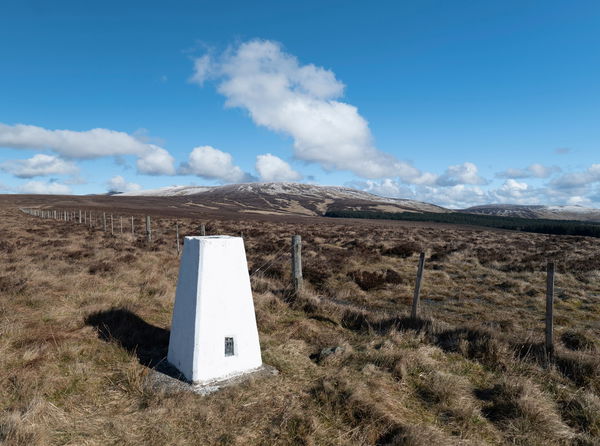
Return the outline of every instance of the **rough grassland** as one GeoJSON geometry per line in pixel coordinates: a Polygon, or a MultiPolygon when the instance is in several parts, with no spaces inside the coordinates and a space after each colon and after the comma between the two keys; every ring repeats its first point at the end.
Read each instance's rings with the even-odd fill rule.
{"type": "Polygon", "coordinates": [[[152,392],[144,384],[145,375],[165,357],[178,268],[173,220],[155,219],[155,242],[149,246],[129,234],[112,236],[74,223],[49,221],[27,216],[6,205],[0,211],[0,443],[8,445],[185,445],[189,444],[216,445],[594,445],[600,442],[600,364],[598,357],[600,326],[600,240],[488,231],[321,222],[296,223],[197,219],[180,221],[182,235],[197,234],[200,223],[206,223],[209,234],[245,234],[264,361],[280,370],[279,376],[249,382],[207,397],[152,392]],[[544,268],[547,258],[558,262],[555,320],[557,344],[556,360],[549,364],[542,348],[545,280],[544,268]],[[289,246],[291,234],[303,235],[306,290],[299,298],[290,294],[289,246]],[[427,251],[421,320],[407,319],[419,250],[427,251]]]}

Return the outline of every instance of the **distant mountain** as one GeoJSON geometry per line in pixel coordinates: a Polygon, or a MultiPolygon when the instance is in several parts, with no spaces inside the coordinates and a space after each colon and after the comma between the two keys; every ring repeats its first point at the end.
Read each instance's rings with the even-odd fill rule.
{"type": "Polygon", "coordinates": [[[544,219],[594,221],[600,222],[600,209],[596,209],[579,206],[554,206],[495,204],[476,206],[460,210],[451,210],[435,205],[414,200],[383,197],[346,187],[283,182],[273,183],[246,183],[221,186],[175,186],[117,194],[116,197],[160,197],[167,198],[170,205],[178,207],[194,207],[207,210],[230,212],[278,215],[298,215],[317,216],[334,211],[364,211],[397,213],[402,212],[422,212],[439,213],[462,212],[498,216],[544,219]]]}
{"type": "Polygon", "coordinates": [[[172,197],[178,201],[184,200],[183,205],[209,209],[264,214],[287,215],[292,214],[317,216],[333,210],[358,210],[392,212],[452,212],[444,208],[432,204],[406,199],[386,198],[350,188],[335,186],[324,186],[296,183],[242,183],[215,187],[193,186],[176,186],[144,191],[138,191],[119,194],[116,196],[143,197],[172,197]]]}
{"type": "Polygon", "coordinates": [[[461,210],[461,212],[499,216],[539,219],[575,220],[600,222],[600,209],[582,207],[577,205],[563,206],[525,205],[498,204],[493,204],[489,205],[483,205],[470,207],[466,209],[461,210]]]}

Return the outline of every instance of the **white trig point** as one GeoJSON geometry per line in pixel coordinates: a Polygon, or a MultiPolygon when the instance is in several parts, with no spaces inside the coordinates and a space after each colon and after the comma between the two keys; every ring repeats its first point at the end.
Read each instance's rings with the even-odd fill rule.
{"type": "Polygon", "coordinates": [[[262,361],[249,275],[244,246],[242,238],[226,236],[204,236],[200,237],[185,237],[173,314],[167,360],[174,366],[193,384],[205,384],[250,372],[261,367],[262,361]]]}

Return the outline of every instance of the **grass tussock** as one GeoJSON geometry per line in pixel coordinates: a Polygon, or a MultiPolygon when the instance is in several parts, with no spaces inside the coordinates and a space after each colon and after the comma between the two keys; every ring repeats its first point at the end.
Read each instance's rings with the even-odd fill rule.
{"type": "Polygon", "coordinates": [[[561,418],[553,401],[534,383],[528,380],[512,377],[505,377],[493,387],[485,391],[479,392],[481,398],[487,402],[483,412],[486,417],[500,427],[507,439],[514,444],[529,445],[565,444],[574,437],[573,433],[561,418]]]}

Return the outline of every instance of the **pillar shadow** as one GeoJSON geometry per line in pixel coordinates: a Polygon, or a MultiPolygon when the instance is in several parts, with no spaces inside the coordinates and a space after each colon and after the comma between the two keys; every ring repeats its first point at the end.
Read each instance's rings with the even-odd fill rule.
{"type": "Polygon", "coordinates": [[[141,364],[179,380],[185,380],[177,369],[167,362],[167,358],[170,330],[158,327],[148,323],[134,313],[124,308],[113,308],[93,313],[85,317],[85,324],[93,327],[96,331],[99,338],[107,342],[113,342],[130,352],[136,355],[141,364]]]}

